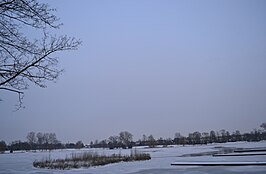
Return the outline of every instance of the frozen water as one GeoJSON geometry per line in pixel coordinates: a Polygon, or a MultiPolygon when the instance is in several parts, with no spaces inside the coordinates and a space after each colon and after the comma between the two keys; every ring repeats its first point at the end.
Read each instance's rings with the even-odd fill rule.
{"type": "Polygon", "coordinates": [[[71,155],[73,153],[80,153],[84,151],[88,151],[106,155],[113,154],[130,154],[131,149],[116,149],[112,150],[106,149],[88,149],[74,150],[70,149],[58,150],[50,152],[45,151],[31,152],[16,152],[12,154],[7,153],[5,154],[0,154],[0,174],[40,174],[59,174],[64,173],[71,174],[69,173],[82,174],[125,174],[123,173],[132,174],[172,174],[176,173],[185,174],[209,174],[216,173],[214,174],[231,173],[247,173],[262,174],[266,173],[266,166],[215,166],[209,167],[171,166],[171,163],[176,162],[189,161],[187,162],[204,161],[223,161],[227,162],[234,161],[266,161],[266,156],[263,155],[259,156],[243,156],[245,157],[238,156],[222,157],[204,156],[190,157],[192,156],[184,157],[179,156],[186,154],[207,152],[220,150],[216,147],[246,148],[266,147],[266,141],[262,141],[260,142],[240,142],[220,144],[199,145],[191,146],[173,146],[166,148],[155,148],[137,147],[137,151],[148,153],[151,155],[152,159],[148,161],[130,162],[124,162],[97,167],[68,170],[61,170],[39,169],[33,167],[32,165],[33,161],[49,158],[55,159],[60,158],[64,158],[71,155]]]}

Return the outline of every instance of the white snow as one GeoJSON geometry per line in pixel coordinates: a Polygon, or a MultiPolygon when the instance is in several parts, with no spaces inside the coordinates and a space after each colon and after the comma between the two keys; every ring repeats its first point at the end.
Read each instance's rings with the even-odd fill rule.
{"type": "Polygon", "coordinates": [[[249,165],[247,166],[256,165],[266,165],[266,162],[256,161],[239,161],[241,162],[233,161],[234,162],[230,161],[194,161],[190,162],[175,162],[170,165],[182,165],[201,166],[205,165],[209,166],[214,165],[229,165],[244,166],[249,165]]]}
{"type": "Polygon", "coordinates": [[[245,156],[260,155],[265,155],[266,157],[266,152],[246,152],[238,153],[234,152],[236,153],[221,154],[216,154],[215,156],[219,157],[220,156],[245,156]]]}
{"type": "Polygon", "coordinates": [[[45,151],[29,152],[24,152],[9,154],[10,153],[0,154],[0,174],[38,174],[49,174],[47,173],[56,174],[66,173],[68,174],[72,173],[79,174],[122,174],[126,173],[131,174],[162,174],[166,173],[170,174],[179,173],[203,173],[208,174],[215,173],[257,173],[266,173],[266,166],[218,166],[212,167],[204,166],[200,167],[180,166],[171,166],[171,163],[178,162],[251,162],[249,161],[258,162],[266,162],[266,156],[263,155],[259,156],[234,156],[226,157],[228,156],[220,157],[207,156],[187,157],[180,157],[181,155],[195,153],[218,151],[220,147],[255,148],[266,147],[266,141],[262,141],[260,142],[240,142],[220,144],[198,145],[192,146],[188,145],[184,146],[173,146],[166,148],[157,148],[137,147],[138,151],[151,154],[152,159],[148,161],[130,162],[124,162],[97,167],[76,169],[72,170],[59,170],[37,169],[32,166],[33,160],[64,158],[71,155],[73,153],[80,153],[84,151],[88,151],[106,155],[117,154],[130,154],[131,149],[116,149],[112,150],[106,149],[79,149],[81,150],[70,149],[58,150],[49,152],[45,151]]]}

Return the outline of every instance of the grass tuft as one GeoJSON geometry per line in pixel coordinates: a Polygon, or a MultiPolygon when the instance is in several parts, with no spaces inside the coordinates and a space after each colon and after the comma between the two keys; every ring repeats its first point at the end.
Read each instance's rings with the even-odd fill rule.
{"type": "Polygon", "coordinates": [[[151,158],[149,154],[136,152],[136,148],[135,150],[132,150],[130,155],[120,155],[114,154],[110,156],[104,155],[99,155],[96,153],[89,152],[77,153],[72,153],[70,157],[66,157],[65,159],[46,159],[39,161],[35,161],[33,162],[33,166],[37,168],[58,169],[62,170],[69,169],[85,167],[86,168],[94,166],[100,166],[113,163],[124,162],[137,161],[150,160],[151,158]]]}

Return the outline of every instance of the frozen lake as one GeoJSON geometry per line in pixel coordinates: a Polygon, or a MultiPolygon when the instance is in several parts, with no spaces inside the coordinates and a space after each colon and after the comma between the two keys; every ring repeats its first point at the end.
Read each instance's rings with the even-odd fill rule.
{"type": "Polygon", "coordinates": [[[64,158],[71,155],[73,152],[77,153],[85,151],[97,152],[99,154],[130,154],[131,149],[118,149],[114,150],[104,149],[88,149],[74,150],[68,149],[52,151],[51,153],[45,151],[41,152],[16,152],[12,154],[7,153],[5,154],[0,154],[0,174],[25,174],[58,174],[62,173],[89,174],[126,174],[124,173],[133,174],[174,174],[178,173],[183,174],[210,174],[237,173],[241,174],[246,173],[262,174],[266,173],[266,166],[193,166],[195,167],[187,166],[171,166],[171,163],[176,162],[194,162],[207,161],[216,162],[214,161],[223,162],[229,162],[250,161],[257,162],[266,161],[266,155],[254,156],[224,156],[220,157],[206,156],[197,156],[193,157],[191,156],[181,157],[182,155],[196,153],[202,153],[206,152],[217,151],[221,148],[253,148],[266,147],[266,141],[262,141],[260,142],[240,142],[220,144],[199,145],[191,146],[176,146],[164,148],[153,148],[137,147],[137,150],[141,152],[149,153],[152,159],[148,161],[132,162],[124,162],[97,167],[68,170],[35,169],[32,165],[33,161],[49,158],[55,159],[58,158],[64,158]]]}

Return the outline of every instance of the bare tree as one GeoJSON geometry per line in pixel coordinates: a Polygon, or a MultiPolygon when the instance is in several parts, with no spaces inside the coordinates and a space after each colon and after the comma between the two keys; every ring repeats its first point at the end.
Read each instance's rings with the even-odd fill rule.
{"type": "Polygon", "coordinates": [[[200,135],[202,135],[202,139],[204,144],[207,144],[209,141],[210,137],[208,132],[204,132],[200,135]]]}
{"type": "Polygon", "coordinates": [[[56,134],[54,133],[49,133],[48,136],[48,140],[49,144],[55,144],[59,143],[59,142],[56,137],[56,134]]]}
{"type": "Polygon", "coordinates": [[[189,144],[194,144],[192,145],[196,144],[200,144],[201,142],[201,133],[197,131],[196,131],[192,133],[189,133],[189,134],[188,138],[189,144]]]}
{"type": "Polygon", "coordinates": [[[40,132],[38,132],[37,135],[36,134],[38,144],[41,145],[44,143],[44,137],[42,133],[40,132]]]}
{"type": "Polygon", "coordinates": [[[225,129],[221,129],[220,132],[220,142],[226,142],[227,141],[226,130],[225,129]]]}
{"type": "Polygon", "coordinates": [[[262,128],[266,131],[266,123],[263,123],[259,126],[262,128]]]}
{"type": "Polygon", "coordinates": [[[143,133],[142,140],[144,142],[148,141],[147,140],[147,136],[144,134],[143,133]]]}
{"type": "Polygon", "coordinates": [[[43,143],[46,145],[50,144],[49,143],[49,133],[43,133],[43,143]]]}
{"type": "Polygon", "coordinates": [[[176,132],[174,136],[174,138],[181,138],[182,137],[180,133],[178,132],[176,132]]]}
{"type": "Polygon", "coordinates": [[[35,135],[35,132],[29,132],[26,138],[27,138],[29,144],[32,145],[35,143],[36,143],[37,139],[35,135]]]}
{"type": "Polygon", "coordinates": [[[174,142],[175,144],[179,144],[180,142],[180,140],[182,136],[179,132],[176,132],[174,136],[174,142]]]}
{"type": "Polygon", "coordinates": [[[123,144],[128,147],[129,147],[130,144],[133,140],[133,135],[130,133],[126,131],[122,131],[124,132],[120,132],[119,137],[120,140],[122,144],[123,144]]]}
{"type": "Polygon", "coordinates": [[[153,148],[154,147],[156,146],[156,141],[154,137],[152,136],[154,135],[149,135],[147,139],[149,147],[153,148]]]}
{"type": "Polygon", "coordinates": [[[61,24],[58,23],[58,18],[52,13],[56,9],[50,9],[48,5],[37,1],[38,0],[0,0],[0,90],[10,91],[18,94],[19,102],[19,107],[21,107],[23,95],[23,91],[29,87],[29,81],[40,87],[46,87],[45,81],[55,81],[62,72],[62,69],[58,67],[58,58],[53,56],[55,53],[68,50],[75,50],[80,45],[81,41],[65,36],[53,36],[50,34],[51,30],[59,28],[61,24]],[[30,28],[34,32],[42,33],[42,38],[30,39],[24,31],[31,31],[30,28]]]}
{"type": "Polygon", "coordinates": [[[210,142],[212,143],[217,141],[217,137],[215,131],[211,130],[210,133],[210,142]]]}
{"type": "Polygon", "coordinates": [[[108,142],[112,144],[118,144],[119,140],[119,137],[117,136],[111,136],[108,138],[108,142]]]}
{"type": "Polygon", "coordinates": [[[7,147],[6,143],[4,142],[6,141],[0,141],[0,153],[4,153],[7,147]]]}

